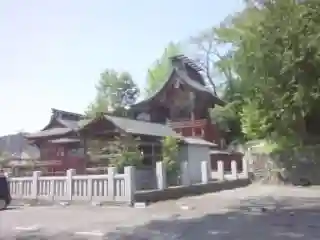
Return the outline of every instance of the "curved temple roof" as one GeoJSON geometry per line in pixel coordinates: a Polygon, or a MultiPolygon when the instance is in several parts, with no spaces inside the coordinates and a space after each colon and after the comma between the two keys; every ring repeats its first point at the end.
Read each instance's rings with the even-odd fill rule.
{"type": "MultiPolygon", "coordinates": [[[[215,103],[219,105],[225,105],[225,102],[215,95],[216,94],[198,81],[190,78],[186,72],[186,71],[176,68],[178,67],[172,66],[172,69],[169,74],[166,81],[165,80],[161,88],[152,95],[149,97],[137,103],[132,105],[131,107],[134,108],[141,106],[155,99],[157,95],[164,91],[164,90],[172,78],[173,76],[177,76],[181,82],[187,85],[193,89],[208,95],[212,100],[215,103]]],[[[201,71],[202,69],[198,66],[191,60],[183,55],[178,55],[171,58],[175,60],[180,60],[183,64],[188,65],[197,71],[201,71]]]]}
{"type": "Polygon", "coordinates": [[[65,128],[52,128],[45,130],[34,133],[27,134],[24,136],[28,139],[41,138],[43,137],[56,136],[67,134],[73,131],[71,130],[73,129],[65,128]]]}

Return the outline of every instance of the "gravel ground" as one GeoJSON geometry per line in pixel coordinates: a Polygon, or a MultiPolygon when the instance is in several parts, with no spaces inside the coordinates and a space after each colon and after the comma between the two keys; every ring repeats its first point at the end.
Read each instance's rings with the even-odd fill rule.
{"type": "Polygon", "coordinates": [[[39,206],[35,207],[13,206],[8,210],[0,212],[0,240],[19,239],[128,239],[133,240],[170,239],[203,240],[208,239],[227,240],[301,239],[320,240],[320,188],[315,187],[305,188],[270,186],[252,185],[247,187],[194,197],[183,198],[175,201],[160,202],[141,209],[125,207],[61,206],[39,206]]]}

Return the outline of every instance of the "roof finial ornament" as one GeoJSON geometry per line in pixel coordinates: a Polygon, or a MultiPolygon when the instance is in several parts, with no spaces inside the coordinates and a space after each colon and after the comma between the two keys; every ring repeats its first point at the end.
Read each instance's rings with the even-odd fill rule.
{"type": "Polygon", "coordinates": [[[175,55],[169,58],[173,61],[178,61],[186,65],[187,65],[196,71],[201,72],[199,71],[203,71],[203,69],[197,64],[192,60],[186,56],[182,54],[178,54],[180,55],[175,55]]]}

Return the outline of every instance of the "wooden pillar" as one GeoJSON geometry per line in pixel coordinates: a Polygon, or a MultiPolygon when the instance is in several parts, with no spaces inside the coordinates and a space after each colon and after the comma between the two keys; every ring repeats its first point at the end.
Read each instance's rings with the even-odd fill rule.
{"type": "Polygon", "coordinates": [[[201,137],[204,138],[205,136],[205,132],[202,126],[201,129],[201,137]]]}
{"type": "Polygon", "coordinates": [[[84,160],[83,166],[84,164],[84,168],[85,170],[88,166],[89,161],[90,162],[89,156],[87,152],[88,152],[87,143],[87,137],[85,134],[83,137],[79,136],[81,140],[81,144],[83,148],[83,162],[84,160]]]}
{"type": "Polygon", "coordinates": [[[194,137],[196,135],[194,125],[195,118],[193,110],[191,113],[191,123],[192,121],[191,125],[192,131],[192,136],[194,137]]]}
{"type": "Polygon", "coordinates": [[[155,157],[154,147],[154,143],[151,143],[151,150],[152,162],[152,166],[155,166],[156,161],[154,160],[156,160],[155,157]]]}
{"type": "Polygon", "coordinates": [[[191,112],[191,121],[194,122],[195,118],[194,112],[192,110],[191,112]]]}

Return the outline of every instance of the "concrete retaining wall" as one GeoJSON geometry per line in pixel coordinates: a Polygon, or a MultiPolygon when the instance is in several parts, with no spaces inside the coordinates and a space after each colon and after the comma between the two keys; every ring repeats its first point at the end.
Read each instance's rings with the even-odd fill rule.
{"type": "Polygon", "coordinates": [[[204,184],[196,184],[188,186],[182,186],[172,187],[161,190],[160,189],[141,191],[137,191],[134,196],[136,202],[154,202],[172,199],[178,199],[182,197],[195,195],[199,195],[207,193],[216,192],[224,190],[235,189],[235,188],[244,187],[251,183],[249,179],[237,179],[239,180],[223,181],[217,181],[211,182],[204,184]]]}

